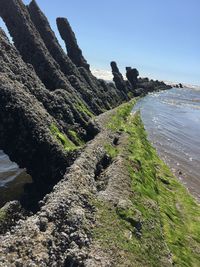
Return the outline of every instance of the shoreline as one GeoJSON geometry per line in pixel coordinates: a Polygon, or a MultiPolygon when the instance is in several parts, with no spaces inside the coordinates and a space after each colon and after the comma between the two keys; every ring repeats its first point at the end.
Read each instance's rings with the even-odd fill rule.
{"type": "Polygon", "coordinates": [[[166,166],[158,157],[154,149],[148,141],[139,115],[130,116],[130,112],[134,103],[130,102],[96,117],[95,121],[100,125],[101,131],[94,139],[87,144],[80,155],[66,173],[64,179],[58,183],[50,194],[46,196],[42,202],[40,211],[34,215],[18,222],[12,231],[0,236],[0,257],[2,266],[8,266],[16,260],[20,261],[29,249],[27,260],[40,266],[42,262],[48,267],[55,263],[62,265],[64,261],[70,264],[84,264],[84,266],[130,266],[134,263],[138,266],[150,265],[169,266],[176,265],[184,267],[185,261],[193,267],[199,260],[199,254],[193,250],[193,245],[200,249],[200,240],[198,240],[200,207],[196,204],[193,198],[173,175],[166,166]],[[9,246],[13,248],[8,257],[4,254],[9,246]],[[47,240],[53,240],[54,245],[47,245],[47,240]],[[176,231],[171,232],[170,227],[175,227],[176,231]],[[23,242],[19,243],[25,234],[26,238],[23,242]],[[59,250],[63,244],[66,250],[59,250]],[[186,228],[186,222],[191,228],[186,228]],[[198,236],[193,239],[195,232],[198,236]],[[54,258],[49,256],[53,252],[54,258]],[[66,214],[64,222],[63,214],[66,214]]]}
{"type": "Polygon", "coordinates": [[[151,141],[150,140],[151,145],[156,149],[157,153],[159,156],[165,163],[170,169],[173,174],[187,190],[190,195],[196,200],[199,205],[200,203],[200,198],[199,194],[197,197],[197,193],[193,191],[193,187],[186,182],[185,180],[190,180],[190,179],[189,175],[185,174],[183,169],[179,168],[175,169],[175,168],[170,162],[170,160],[166,159],[163,158],[161,154],[160,156],[157,150],[151,141]],[[181,172],[181,174],[178,173],[181,172]]]}
{"type": "Polygon", "coordinates": [[[193,90],[185,90],[185,88],[181,94],[181,89],[174,88],[168,91],[145,97],[147,100],[143,100],[137,104],[135,109],[140,108],[145,128],[148,133],[148,138],[153,146],[155,147],[159,155],[170,167],[172,171],[190,191],[194,197],[200,200],[200,185],[198,177],[199,167],[199,154],[198,145],[199,143],[197,134],[199,129],[198,124],[200,116],[197,104],[189,105],[191,101],[190,98],[195,100],[199,98],[199,93],[197,93],[193,90]]]}

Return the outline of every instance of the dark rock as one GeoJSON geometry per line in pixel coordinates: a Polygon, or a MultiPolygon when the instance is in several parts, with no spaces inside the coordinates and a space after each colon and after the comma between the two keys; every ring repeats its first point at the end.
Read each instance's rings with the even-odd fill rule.
{"type": "Polygon", "coordinates": [[[104,111],[112,108],[115,107],[121,103],[122,103],[123,99],[120,92],[113,84],[109,84],[102,80],[98,79],[94,76],[93,76],[91,72],[82,67],[80,67],[78,68],[80,73],[84,79],[91,88],[93,88],[93,98],[96,99],[97,99],[97,103],[104,109],[104,111]]]}
{"type": "Polygon", "coordinates": [[[73,92],[73,88],[71,87],[69,82],[61,71],[59,66],[52,57],[48,51],[44,43],[34,25],[31,20],[30,16],[25,6],[21,0],[0,0],[0,15],[3,19],[13,39],[15,45],[19,51],[24,61],[33,65],[36,72],[47,88],[53,90],[57,88],[64,88],[69,92],[73,92]]]}
{"type": "Polygon", "coordinates": [[[67,260],[70,257],[77,266],[83,265],[88,255],[88,250],[91,243],[91,229],[95,222],[94,214],[95,209],[91,201],[94,189],[94,178],[98,164],[105,157],[105,151],[102,145],[104,141],[111,142],[112,138],[106,133],[101,133],[97,136],[97,140],[92,140],[90,144],[85,149],[78,159],[72,164],[64,177],[43,200],[42,208],[37,213],[23,221],[21,221],[14,227],[12,232],[9,232],[4,235],[0,236],[0,265],[7,266],[16,265],[19,261],[23,260],[23,264],[29,266],[63,266],[72,262],[67,260]]]}
{"type": "MultiPolygon", "coordinates": [[[[51,29],[47,19],[41,11],[37,5],[35,1],[32,1],[28,7],[28,9],[35,26],[39,32],[45,44],[49,51],[52,56],[60,66],[61,69],[64,74],[67,75],[68,79],[71,84],[79,93],[84,100],[90,107],[95,114],[100,114],[103,110],[112,108],[119,104],[122,100],[119,92],[113,87],[111,87],[104,82],[99,80],[90,73],[89,68],[85,67],[85,63],[81,64],[78,64],[79,68],[77,69],[76,67],[63,51],[58,42],[55,35],[51,29]]],[[[73,45],[72,49],[76,51],[71,54],[77,53],[77,58],[79,55],[79,61],[85,62],[80,49],[77,44],[76,38],[67,20],[67,31],[71,35],[73,45]]],[[[66,20],[58,19],[58,24],[63,30],[63,23],[65,24],[66,20]]],[[[65,34],[61,31],[60,31],[61,35],[65,34]]]]}
{"type": "MultiPolygon", "coordinates": [[[[66,153],[59,144],[51,132],[50,128],[52,124],[59,125],[63,124],[67,128],[70,124],[81,122],[81,114],[77,112],[76,108],[66,104],[65,98],[59,95],[60,92],[50,93],[43,85],[36,75],[33,69],[29,67],[23,62],[15,48],[9,42],[2,30],[0,30],[0,121],[0,146],[9,156],[13,161],[17,162],[20,167],[26,168],[29,174],[31,174],[37,191],[37,184],[41,190],[43,188],[48,191],[54,183],[60,179],[64,173],[66,168],[72,161],[73,157],[68,157],[66,153]]],[[[87,129],[88,124],[83,117],[81,125],[87,129]]],[[[85,129],[85,136],[87,134],[85,129]]],[[[92,125],[90,127],[92,130],[92,125]]]]}
{"type": "Polygon", "coordinates": [[[57,18],[56,23],[57,21],[57,26],[61,36],[65,43],[69,58],[72,60],[77,67],[83,67],[89,70],[89,65],[85,59],[82,54],[82,52],[78,45],[75,35],[67,19],[65,18],[57,18]]]}
{"type": "Polygon", "coordinates": [[[118,144],[119,146],[119,136],[115,136],[113,141],[113,145],[117,146],[118,144]]]}
{"type": "Polygon", "coordinates": [[[139,73],[137,69],[136,68],[126,67],[126,76],[128,80],[134,89],[136,87],[138,79],[139,73]]]}
{"type": "Polygon", "coordinates": [[[128,100],[129,99],[128,94],[127,96],[129,90],[126,85],[126,82],[125,82],[123,77],[118,68],[116,62],[112,61],[111,63],[111,67],[113,76],[113,81],[114,81],[117,88],[120,92],[122,97],[124,100],[128,100]]]}
{"type": "Polygon", "coordinates": [[[7,231],[11,229],[11,227],[15,225],[17,221],[21,220],[26,218],[28,214],[22,207],[18,201],[11,201],[4,205],[0,210],[0,234],[5,234],[7,231]]]}
{"type": "Polygon", "coordinates": [[[164,90],[166,90],[172,88],[170,85],[166,85],[164,82],[156,80],[157,81],[151,80],[150,80],[147,78],[139,78],[137,83],[137,87],[136,92],[139,89],[143,94],[143,95],[148,93],[149,92],[164,90]]]}
{"type": "Polygon", "coordinates": [[[39,222],[38,221],[39,228],[41,232],[45,232],[47,230],[48,224],[48,219],[46,217],[42,217],[41,215],[39,222]]]}
{"type": "MultiPolygon", "coordinates": [[[[84,67],[79,67],[78,69],[82,77],[88,85],[92,88],[93,88],[93,101],[95,100],[98,104],[101,107],[105,109],[110,109],[110,106],[107,105],[108,99],[110,95],[109,93],[104,90],[104,88],[102,88],[97,78],[93,76],[91,72],[87,71],[84,67]]],[[[111,104],[112,106],[112,102],[111,100],[111,104]]]]}
{"type": "MultiPolygon", "coordinates": [[[[117,77],[116,84],[124,86],[117,88],[108,84],[104,81],[96,79],[89,71],[82,67],[77,69],[91,89],[93,87],[93,94],[96,95],[95,103],[91,97],[91,91],[83,97],[90,99],[92,110],[88,107],[83,99],[75,90],[69,91],[62,89],[57,89],[52,92],[48,90],[37,76],[32,66],[24,62],[15,47],[11,45],[4,33],[0,30],[0,80],[1,84],[0,101],[1,105],[0,114],[0,147],[9,155],[11,159],[19,164],[19,166],[27,168],[28,172],[33,176],[34,184],[34,191],[37,191],[38,187],[43,188],[49,191],[54,183],[60,179],[65,171],[65,168],[70,165],[74,158],[74,155],[67,156],[50,131],[50,127],[52,123],[58,126],[58,128],[66,134],[72,129],[85,141],[91,140],[98,132],[98,128],[94,123],[90,122],[90,113],[94,110],[98,105],[108,109],[119,104],[124,100],[129,99],[127,95],[129,89],[124,80],[115,63],[111,64],[113,68],[114,77],[117,77]]],[[[27,19],[25,15],[25,23],[23,19],[23,12],[20,11],[20,4],[22,7],[22,11],[27,12],[19,0],[9,0],[7,8],[11,5],[11,10],[17,7],[19,8],[17,12],[19,20],[30,26],[33,23],[27,19]]],[[[80,80],[74,74],[68,77],[72,83],[79,83],[80,80]]],[[[157,86],[161,86],[163,83],[152,82],[152,90],[157,86]]],[[[10,22],[8,15],[4,14],[4,17],[10,22]]],[[[41,40],[40,35],[36,33],[37,37],[41,40]]],[[[45,51],[49,52],[44,44],[45,51]]],[[[9,26],[13,30],[14,26],[9,26]]],[[[16,38],[19,37],[15,32],[16,38]]],[[[29,31],[27,36],[31,35],[29,31]]],[[[29,14],[27,13],[28,18],[30,18],[29,14]]],[[[0,13],[4,12],[1,9],[0,13]]]]}
{"type": "Polygon", "coordinates": [[[51,186],[55,183],[64,175],[66,168],[70,162],[65,152],[51,133],[50,128],[52,123],[56,123],[54,120],[39,103],[35,97],[24,91],[23,86],[16,82],[10,81],[1,76],[0,79],[0,146],[9,156],[11,160],[17,162],[20,167],[26,168],[28,173],[32,176],[35,186],[40,188],[40,193],[44,188],[46,191],[50,190],[51,186]]]}
{"type": "Polygon", "coordinates": [[[74,63],[71,60],[64,52],[59,43],[54,33],[51,28],[47,19],[40,9],[35,1],[33,0],[27,7],[33,22],[44,42],[49,52],[54,59],[59,65],[61,70],[67,77],[72,86],[76,89],[83,99],[91,108],[96,115],[102,112],[102,108],[98,105],[93,93],[93,87],[90,87],[83,79],[74,63]]]}
{"type": "Polygon", "coordinates": [[[64,74],[68,76],[70,75],[74,75],[77,77],[79,76],[79,72],[74,64],[70,59],[64,52],[61,47],[53,31],[52,30],[46,17],[40,9],[35,0],[32,0],[28,6],[27,7],[30,14],[31,19],[33,22],[38,31],[50,53],[58,64],[59,64],[61,69],[64,74]]]}
{"type": "Polygon", "coordinates": [[[0,69],[0,73],[4,73],[5,76],[9,79],[16,80],[23,85],[24,90],[35,96],[37,99],[45,108],[57,121],[66,134],[70,128],[76,124],[79,131],[84,132],[88,126],[88,122],[90,118],[83,110],[78,110],[77,107],[80,102],[82,103],[81,98],[78,103],[66,90],[62,89],[56,90],[52,92],[48,91],[37,76],[33,69],[30,65],[26,65],[21,58],[19,54],[13,45],[11,45],[8,39],[2,31],[0,33],[0,45],[1,49],[0,54],[1,55],[0,62],[1,62],[0,69]]]}
{"type": "Polygon", "coordinates": [[[144,96],[147,92],[148,91],[144,88],[136,88],[134,91],[134,96],[136,97],[140,96],[144,96]]]}

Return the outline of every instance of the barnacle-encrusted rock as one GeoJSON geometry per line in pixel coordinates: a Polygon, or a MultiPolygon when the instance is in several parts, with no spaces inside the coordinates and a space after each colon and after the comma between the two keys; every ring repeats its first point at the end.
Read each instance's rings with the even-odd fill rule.
{"type": "Polygon", "coordinates": [[[66,50],[67,48],[68,55],[77,67],[83,67],[89,70],[89,65],[86,60],[83,56],[82,54],[82,50],[79,47],[74,33],[67,19],[65,18],[57,18],[57,24],[60,34],[66,45],[66,50]]]}

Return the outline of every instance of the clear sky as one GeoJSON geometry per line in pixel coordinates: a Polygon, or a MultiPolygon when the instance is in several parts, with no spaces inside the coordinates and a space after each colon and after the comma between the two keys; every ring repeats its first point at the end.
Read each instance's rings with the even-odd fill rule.
{"type": "MultiPolygon", "coordinates": [[[[57,30],[55,20],[57,16],[67,17],[77,37],[80,46],[85,56],[92,68],[104,70],[110,70],[109,62],[115,60],[123,72],[125,66],[130,66],[138,68],[141,76],[147,76],[158,79],[196,84],[200,85],[200,0],[58,0],[37,0],[37,2],[48,18],[53,29],[60,40],[57,30]]],[[[27,4],[31,0],[23,0],[27,4]]]]}

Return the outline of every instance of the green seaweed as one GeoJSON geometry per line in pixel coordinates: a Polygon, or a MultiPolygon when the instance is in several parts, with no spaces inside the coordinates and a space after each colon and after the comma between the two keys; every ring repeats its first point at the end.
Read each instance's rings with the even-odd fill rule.
{"type": "Polygon", "coordinates": [[[115,158],[119,153],[119,149],[113,145],[109,144],[105,144],[104,147],[107,153],[111,158],[115,158]]]}
{"type": "Polygon", "coordinates": [[[132,99],[134,96],[133,92],[128,92],[127,94],[130,99],[132,99]]]}
{"type": "Polygon", "coordinates": [[[52,123],[50,127],[50,130],[52,134],[55,138],[59,144],[61,144],[66,151],[72,151],[77,149],[77,148],[74,143],[70,140],[69,139],[65,134],[61,133],[57,126],[56,125],[52,123]]]}
{"type": "MultiPolygon", "coordinates": [[[[99,200],[95,202],[97,209],[97,216],[99,223],[93,232],[95,239],[100,242],[106,251],[112,250],[115,254],[116,260],[115,266],[196,266],[200,266],[200,207],[194,198],[190,195],[186,189],[171,172],[164,162],[159,158],[155,150],[149,142],[139,113],[131,115],[132,103],[128,103],[118,108],[115,114],[106,126],[113,131],[122,131],[127,134],[128,141],[121,150],[125,159],[124,168],[131,180],[132,197],[129,200],[132,207],[122,208],[114,207],[110,204],[99,200]]],[[[107,149],[114,156],[113,148],[108,145],[107,149]]]]}
{"type": "Polygon", "coordinates": [[[75,143],[80,146],[84,145],[85,143],[78,135],[74,130],[69,130],[68,132],[70,136],[75,143]]]}
{"type": "Polygon", "coordinates": [[[108,128],[112,130],[113,131],[124,131],[125,124],[132,110],[134,105],[137,101],[136,97],[129,102],[120,106],[120,108],[116,109],[116,111],[114,115],[111,118],[106,126],[108,128]]]}
{"type": "Polygon", "coordinates": [[[92,118],[93,116],[94,118],[94,115],[86,106],[83,102],[79,101],[77,105],[76,103],[76,107],[79,112],[84,113],[88,116],[92,118]]]}

